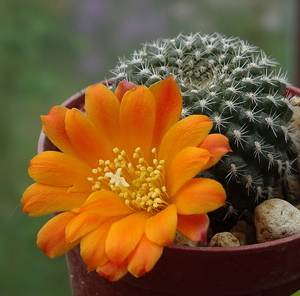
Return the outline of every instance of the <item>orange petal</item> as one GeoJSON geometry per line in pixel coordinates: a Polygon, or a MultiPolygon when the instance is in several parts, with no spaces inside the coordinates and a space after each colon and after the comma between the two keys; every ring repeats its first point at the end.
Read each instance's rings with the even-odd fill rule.
{"type": "Polygon", "coordinates": [[[160,212],[148,219],[146,224],[145,233],[148,239],[153,242],[159,245],[169,245],[173,241],[176,232],[177,224],[177,208],[173,205],[168,205],[164,210],[160,212]]]}
{"type": "Polygon", "coordinates": [[[28,187],[23,194],[21,201],[23,208],[23,212],[27,213],[32,216],[38,216],[50,214],[56,212],[60,212],[72,210],[74,208],[79,207],[85,202],[89,195],[86,193],[68,192],[68,187],[57,187],[51,186],[35,183],[28,187]]]}
{"type": "Polygon", "coordinates": [[[109,219],[109,217],[105,217],[94,214],[89,214],[83,213],[79,215],[78,215],[73,219],[69,223],[66,228],[66,238],[68,242],[72,242],[78,239],[83,236],[99,227],[105,222],[109,219]]]}
{"type": "Polygon", "coordinates": [[[158,260],[161,256],[163,251],[163,247],[157,244],[152,242],[148,239],[146,235],[144,235],[134,251],[129,255],[128,260],[129,261],[128,268],[129,272],[136,277],[139,277],[150,271],[154,266],[158,260]]]}
{"type": "Polygon", "coordinates": [[[174,158],[171,163],[170,167],[166,173],[166,187],[170,196],[173,196],[179,188],[183,186],[187,181],[193,178],[202,171],[211,157],[210,153],[206,150],[195,147],[189,146],[180,151],[174,158]]]}
{"type": "Polygon", "coordinates": [[[96,84],[98,85],[91,86],[86,90],[85,97],[85,104],[86,112],[88,117],[95,126],[98,131],[100,135],[107,139],[106,145],[109,145],[111,149],[119,146],[118,142],[120,137],[119,130],[119,124],[118,119],[119,117],[120,103],[115,94],[105,86],[102,84],[96,84]]]}
{"type": "Polygon", "coordinates": [[[210,222],[208,217],[207,214],[200,214],[196,215],[178,215],[178,221],[177,230],[186,237],[190,239],[192,241],[196,242],[200,241],[206,243],[208,227],[210,222]]]}
{"type": "Polygon", "coordinates": [[[181,93],[179,88],[175,82],[172,76],[164,80],[151,85],[148,89],[152,92],[156,99],[156,106],[157,104],[156,113],[156,123],[155,127],[153,147],[158,147],[164,135],[170,127],[180,119],[181,112],[182,108],[182,98],[181,93]]]}
{"type": "Polygon", "coordinates": [[[89,271],[94,270],[108,263],[109,259],[105,251],[105,241],[107,237],[108,232],[111,226],[115,222],[119,219],[115,217],[109,219],[100,226],[94,230],[87,234],[82,237],[80,241],[80,249],[81,255],[83,260],[87,266],[89,271]]]}
{"type": "Polygon", "coordinates": [[[48,257],[53,258],[57,257],[65,253],[71,249],[78,244],[78,240],[71,243],[66,242],[65,231],[68,224],[76,215],[75,213],[71,212],[66,212],[57,215],[47,222],[41,229],[38,234],[37,239],[37,243],[38,247],[42,249],[48,257]]]}
{"type": "Polygon", "coordinates": [[[113,224],[111,227],[106,240],[106,252],[111,261],[112,261],[117,265],[122,263],[135,248],[144,234],[145,226],[147,220],[151,215],[150,213],[143,211],[137,212],[126,217],[113,224]]]}
{"type": "Polygon", "coordinates": [[[207,116],[201,115],[191,115],[179,121],[172,126],[168,131],[163,138],[160,146],[159,151],[158,157],[165,160],[165,166],[167,170],[170,164],[171,160],[184,148],[190,146],[198,146],[207,136],[213,124],[207,116]]]}
{"type": "Polygon", "coordinates": [[[121,102],[124,95],[128,90],[138,87],[134,83],[123,80],[117,86],[116,91],[115,89],[115,94],[119,101],[121,102]]]}
{"type": "Polygon", "coordinates": [[[29,170],[28,169],[29,174],[36,182],[47,185],[51,185],[59,187],[72,187],[73,185],[72,191],[85,192],[90,192],[92,183],[87,180],[87,177],[92,175],[92,168],[87,165],[76,158],[75,158],[64,153],[53,151],[46,151],[37,155],[31,160],[29,170]]]}
{"type": "Polygon", "coordinates": [[[97,214],[103,216],[115,216],[126,215],[134,213],[135,211],[129,208],[124,202],[124,198],[115,193],[111,191],[102,190],[92,193],[84,205],[79,210],[79,212],[84,213],[88,213],[97,214]]]}
{"type": "Polygon", "coordinates": [[[225,154],[232,151],[229,145],[229,141],[228,138],[223,135],[219,134],[209,134],[199,146],[199,148],[205,149],[208,150],[212,157],[203,170],[207,169],[212,166],[216,164],[225,154]]]}
{"type": "Polygon", "coordinates": [[[73,146],[69,139],[65,129],[65,116],[68,109],[62,106],[56,106],[50,109],[48,116],[41,116],[42,126],[43,131],[53,144],[57,147],[62,151],[68,154],[73,156],[78,157],[78,154],[76,150],[73,146]]]}
{"type": "Polygon", "coordinates": [[[99,159],[105,159],[103,160],[112,159],[114,155],[111,147],[106,144],[107,140],[103,135],[99,134],[99,132],[90,120],[81,112],[77,109],[73,108],[73,109],[67,111],[65,119],[66,127],[66,131],[69,138],[72,144],[76,149],[81,157],[89,164],[93,167],[97,167],[99,159]]]}
{"type": "Polygon", "coordinates": [[[224,205],[225,203],[226,194],[224,189],[221,184],[216,181],[211,179],[201,178],[194,178],[187,182],[184,186],[180,188],[174,196],[170,198],[170,202],[175,204],[177,208],[178,214],[189,215],[198,214],[202,214],[210,212],[224,205]]]}
{"type": "Polygon", "coordinates": [[[152,142],[155,123],[156,100],[150,90],[144,86],[140,86],[135,89],[133,89],[125,93],[121,103],[120,116],[121,137],[123,145],[122,147],[130,157],[138,146],[141,148],[145,158],[147,160],[152,148],[152,142]]]}
{"type": "Polygon", "coordinates": [[[105,265],[101,267],[97,268],[97,271],[100,276],[102,276],[111,281],[117,281],[123,277],[128,272],[127,269],[127,260],[126,260],[120,264],[117,265],[111,261],[110,261],[105,265]]]}

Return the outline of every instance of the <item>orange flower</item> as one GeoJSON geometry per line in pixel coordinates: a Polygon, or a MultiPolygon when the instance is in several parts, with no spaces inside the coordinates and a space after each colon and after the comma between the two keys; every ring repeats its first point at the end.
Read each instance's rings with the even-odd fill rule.
{"type": "Polygon", "coordinates": [[[43,226],[38,235],[37,245],[50,257],[57,257],[79,244],[82,258],[89,270],[95,270],[100,274],[111,280],[117,280],[129,272],[138,277],[151,270],[161,255],[164,246],[171,244],[177,230],[193,241],[205,241],[209,222],[207,214],[225,204],[225,192],[221,184],[211,179],[194,178],[198,173],[214,165],[226,153],[230,151],[227,138],[219,134],[209,134],[213,124],[207,116],[193,115],[179,120],[182,108],[182,99],[179,89],[171,77],[149,87],[141,86],[137,87],[125,81],[119,84],[115,94],[103,85],[99,84],[88,88],[86,92],[86,115],[77,109],[70,109],[60,106],[53,107],[47,116],[42,116],[43,130],[48,137],[62,152],[46,151],[39,154],[31,160],[29,174],[36,182],[25,191],[21,200],[23,211],[33,216],[61,212],[43,226]]]}

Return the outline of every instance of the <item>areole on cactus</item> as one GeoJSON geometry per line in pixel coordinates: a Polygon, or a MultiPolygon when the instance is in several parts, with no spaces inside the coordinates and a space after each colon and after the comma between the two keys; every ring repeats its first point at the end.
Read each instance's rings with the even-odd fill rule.
{"type": "Polygon", "coordinates": [[[215,123],[212,132],[220,133],[228,137],[233,151],[224,156],[222,160],[215,166],[201,173],[202,177],[212,178],[222,183],[227,193],[227,205],[211,214],[211,223],[227,222],[235,219],[261,202],[277,195],[277,180],[293,173],[293,163],[296,158],[294,152],[298,147],[297,134],[292,128],[289,122],[293,114],[293,106],[285,96],[287,82],[286,75],[276,70],[277,63],[271,59],[260,49],[238,38],[229,38],[217,33],[210,35],[198,33],[185,36],[181,34],[172,39],[163,39],[144,44],[140,50],[136,51],[128,58],[120,58],[118,64],[112,72],[117,77],[113,88],[124,79],[134,83],[149,86],[158,81],[172,75],[180,87],[183,97],[183,107],[182,118],[194,114],[205,114],[215,123]]]}

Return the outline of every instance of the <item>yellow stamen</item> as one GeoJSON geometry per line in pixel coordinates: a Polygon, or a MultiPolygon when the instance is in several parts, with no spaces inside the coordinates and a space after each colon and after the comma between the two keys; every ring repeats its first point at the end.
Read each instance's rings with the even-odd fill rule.
{"type": "Polygon", "coordinates": [[[136,148],[132,156],[132,159],[129,158],[124,150],[120,151],[117,147],[112,150],[117,155],[113,161],[107,160],[99,160],[99,167],[92,170],[92,173],[98,177],[88,177],[88,180],[93,183],[92,190],[110,190],[115,192],[120,196],[124,198],[124,203],[129,207],[136,210],[145,210],[152,213],[155,213],[162,210],[168,205],[167,201],[168,199],[167,190],[164,184],[165,183],[164,166],[164,160],[158,160],[155,147],[152,150],[153,158],[151,158],[153,165],[149,165],[143,156],[140,147],[136,148]]]}

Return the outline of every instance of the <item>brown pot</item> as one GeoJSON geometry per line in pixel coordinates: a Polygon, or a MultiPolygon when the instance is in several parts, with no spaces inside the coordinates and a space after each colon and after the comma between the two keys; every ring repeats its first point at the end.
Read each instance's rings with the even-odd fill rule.
{"type": "MultiPolygon", "coordinates": [[[[111,282],[100,276],[95,272],[87,272],[87,268],[81,259],[78,246],[66,254],[73,296],[151,296],[184,295],[188,296],[197,295],[210,296],[241,295],[288,296],[300,289],[300,233],[286,238],[270,242],[246,246],[217,248],[209,247],[197,247],[173,246],[165,247],[163,254],[153,269],[148,273],[140,278],[136,278],[129,274],[117,282],[111,282]]],[[[75,107],[81,109],[84,105],[84,91],[76,94],[66,101],[63,105],[69,108],[75,107]]],[[[38,151],[58,150],[42,132],[39,140],[38,151]]],[[[300,89],[293,87],[287,87],[287,93],[300,95],[300,89]]]]}

